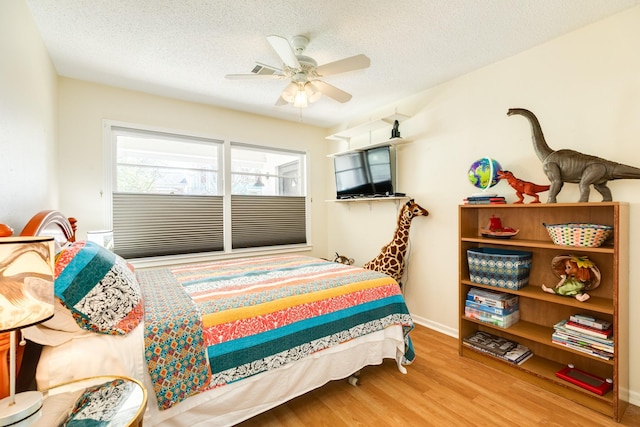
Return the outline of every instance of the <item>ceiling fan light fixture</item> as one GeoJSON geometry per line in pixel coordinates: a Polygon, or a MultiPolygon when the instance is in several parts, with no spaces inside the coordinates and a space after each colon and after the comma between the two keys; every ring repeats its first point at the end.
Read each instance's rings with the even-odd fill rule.
{"type": "Polygon", "coordinates": [[[309,103],[315,103],[322,95],[341,103],[347,102],[352,98],[350,94],[325,82],[321,78],[331,75],[369,68],[370,60],[366,55],[361,54],[345,58],[318,66],[316,59],[303,55],[309,42],[309,37],[300,35],[293,37],[291,42],[282,36],[270,35],[266,37],[274,51],[282,61],[282,67],[276,67],[260,63],[248,74],[227,74],[226,77],[230,79],[290,79],[290,82],[273,105],[280,106],[291,104],[299,108],[307,107],[309,103]]]}
{"type": "Polygon", "coordinates": [[[281,95],[282,98],[288,103],[293,103],[295,99],[296,95],[298,91],[298,85],[294,83],[290,83],[283,91],[281,95]]]}
{"type": "Polygon", "coordinates": [[[303,90],[298,90],[296,93],[295,98],[293,103],[294,107],[301,108],[305,108],[308,106],[308,102],[307,93],[303,90]]]}
{"type": "Polygon", "coordinates": [[[317,101],[322,95],[321,91],[317,89],[313,83],[309,82],[305,84],[305,92],[307,96],[309,103],[313,103],[317,101]]]}

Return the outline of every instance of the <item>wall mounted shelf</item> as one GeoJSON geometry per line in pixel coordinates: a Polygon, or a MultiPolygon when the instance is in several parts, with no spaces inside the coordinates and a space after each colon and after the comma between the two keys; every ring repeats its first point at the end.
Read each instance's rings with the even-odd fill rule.
{"type": "Polygon", "coordinates": [[[327,155],[327,157],[334,157],[340,155],[356,152],[359,152],[375,148],[387,146],[393,146],[408,143],[413,141],[402,138],[392,138],[387,140],[376,143],[369,144],[364,146],[332,153],[327,155]]]}
{"type": "Polygon", "coordinates": [[[383,197],[363,197],[344,199],[337,199],[325,200],[328,202],[346,202],[350,203],[357,202],[371,202],[394,201],[407,200],[410,198],[407,196],[388,196],[383,197]]]}
{"type": "Polygon", "coordinates": [[[394,124],[395,120],[401,122],[411,117],[410,116],[398,113],[394,113],[394,114],[375,120],[370,121],[360,125],[340,131],[326,137],[326,139],[341,141],[350,141],[351,138],[372,132],[394,124]]]}
{"type": "Polygon", "coordinates": [[[372,207],[372,203],[387,202],[394,202],[397,209],[401,204],[410,199],[410,197],[406,196],[390,196],[388,197],[365,197],[349,199],[339,199],[325,200],[328,202],[346,203],[346,205],[349,209],[353,206],[355,206],[354,203],[362,203],[364,202],[368,203],[370,210],[372,207]]]}

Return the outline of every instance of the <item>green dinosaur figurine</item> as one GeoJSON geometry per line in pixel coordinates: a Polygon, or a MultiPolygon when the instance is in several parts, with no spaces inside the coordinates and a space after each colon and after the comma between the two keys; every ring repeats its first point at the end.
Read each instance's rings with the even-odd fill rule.
{"type": "Polygon", "coordinates": [[[533,143],[536,154],[543,164],[543,170],[551,183],[547,203],[556,203],[556,198],[565,182],[579,184],[580,196],[578,202],[588,202],[591,184],[601,194],[605,202],[612,200],[611,192],[607,185],[608,181],[619,179],[640,179],[640,168],[625,165],[568,149],[552,150],[546,143],[540,124],[536,117],[531,111],[520,108],[513,108],[508,110],[507,115],[521,115],[529,120],[532,130],[533,143]]]}

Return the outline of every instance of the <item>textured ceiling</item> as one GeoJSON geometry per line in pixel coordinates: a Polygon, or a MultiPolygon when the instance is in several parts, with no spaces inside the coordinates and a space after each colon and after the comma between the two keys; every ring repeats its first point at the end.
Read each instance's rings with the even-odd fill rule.
{"type": "Polygon", "coordinates": [[[532,47],[558,36],[638,4],[640,0],[247,0],[26,0],[59,75],[255,113],[325,127],[341,124],[398,100],[532,47]],[[325,77],[325,81],[353,95],[352,101],[342,104],[325,97],[301,111],[290,105],[278,107],[273,105],[288,82],[281,80],[227,80],[225,74],[249,73],[257,61],[279,67],[283,64],[264,37],[274,34],[289,38],[302,33],[311,39],[305,54],[314,58],[320,65],[362,53],[371,59],[371,68],[325,77]]]}

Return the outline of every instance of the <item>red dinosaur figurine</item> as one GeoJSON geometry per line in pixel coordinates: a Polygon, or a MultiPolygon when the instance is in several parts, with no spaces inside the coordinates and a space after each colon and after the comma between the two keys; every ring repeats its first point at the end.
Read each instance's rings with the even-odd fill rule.
{"type": "Polygon", "coordinates": [[[539,197],[537,193],[548,191],[550,189],[550,185],[539,185],[516,178],[511,171],[506,170],[504,171],[498,171],[498,179],[506,179],[508,183],[516,192],[518,199],[514,204],[522,204],[524,199],[524,194],[535,198],[529,203],[540,203],[539,197]]]}

